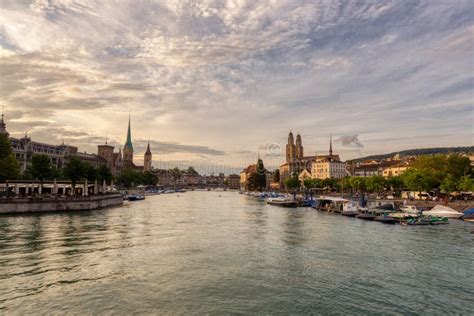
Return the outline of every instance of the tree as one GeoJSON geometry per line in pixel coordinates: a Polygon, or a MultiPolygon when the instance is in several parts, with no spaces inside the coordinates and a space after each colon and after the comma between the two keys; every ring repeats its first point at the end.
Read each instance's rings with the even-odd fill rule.
{"type": "Polygon", "coordinates": [[[76,157],[71,157],[66,165],[64,169],[64,173],[67,179],[69,179],[72,183],[73,190],[75,191],[75,189],[77,182],[86,177],[86,168],[82,162],[76,157]]]}
{"type": "Polygon", "coordinates": [[[293,175],[293,176],[285,180],[285,185],[291,192],[291,190],[295,190],[301,187],[301,182],[296,175],[293,175]]]}
{"type": "Polygon", "coordinates": [[[366,188],[366,179],[362,177],[351,177],[349,181],[350,186],[357,191],[364,192],[366,188]]]}
{"type": "Polygon", "coordinates": [[[97,177],[98,181],[103,182],[104,180],[108,183],[110,183],[113,177],[111,172],[109,168],[107,166],[103,165],[97,168],[97,177]]]}
{"type": "Polygon", "coordinates": [[[195,168],[191,166],[190,165],[186,171],[189,174],[194,175],[196,176],[200,174],[195,170],[195,168]]]}
{"type": "Polygon", "coordinates": [[[312,189],[314,188],[316,184],[314,180],[316,179],[314,179],[308,178],[303,181],[303,184],[306,189],[312,189]]]}
{"type": "Polygon", "coordinates": [[[401,176],[392,176],[394,177],[389,177],[387,180],[387,185],[393,190],[398,192],[399,191],[402,189],[404,184],[401,176]]]}
{"type": "Polygon", "coordinates": [[[180,169],[177,167],[176,167],[172,169],[171,168],[170,173],[174,181],[174,185],[176,186],[177,182],[181,177],[182,173],[180,169]]]}
{"type": "Polygon", "coordinates": [[[367,184],[367,189],[371,192],[378,192],[382,191],[385,187],[386,185],[386,181],[384,177],[382,176],[372,176],[368,178],[367,177],[366,186],[367,184]]]}
{"type": "Polygon", "coordinates": [[[455,180],[453,176],[449,175],[450,176],[445,177],[441,183],[440,188],[445,193],[448,195],[453,192],[457,190],[457,186],[458,182],[455,180]]]}
{"type": "Polygon", "coordinates": [[[336,180],[332,178],[327,178],[322,180],[322,184],[324,188],[329,188],[331,190],[338,189],[338,184],[336,180]]]}
{"type": "Polygon", "coordinates": [[[273,176],[273,182],[278,183],[280,182],[280,170],[278,169],[276,169],[273,176]]]}
{"type": "Polygon", "coordinates": [[[118,182],[123,186],[129,188],[143,183],[143,174],[140,172],[136,170],[131,169],[127,169],[123,171],[122,172],[120,176],[119,175],[118,182]]]}
{"type": "Polygon", "coordinates": [[[146,185],[156,185],[158,180],[156,176],[150,172],[148,171],[147,171],[142,174],[142,183],[146,185]]]}
{"type": "Polygon", "coordinates": [[[423,191],[429,191],[435,187],[438,182],[438,180],[434,174],[427,170],[409,169],[403,174],[404,183],[407,188],[413,191],[417,191],[421,193],[423,191]]]}
{"type": "Polygon", "coordinates": [[[5,135],[1,134],[0,137],[0,181],[10,180],[14,180],[19,178],[20,174],[20,166],[13,153],[10,141],[5,135]]]}
{"type": "Polygon", "coordinates": [[[97,171],[90,163],[86,162],[83,163],[84,172],[84,176],[87,180],[91,182],[95,181],[98,177],[97,171]]]}
{"type": "Polygon", "coordinates": [[[42,188],[44,179],[51,179],[53,176],[53,170],[50,158],[46,155],[42,154],[34,154],[32,157],[31,164],[28,169],[28,173],[35,179],[40,180],[40,185],[42,188]]]}
{"type": "Polygon", "coordinates": [[[459,190],[464,191],[474,191],[474,179],[469,176],[464,176],[459,180],[458,185],[459,190]]]}

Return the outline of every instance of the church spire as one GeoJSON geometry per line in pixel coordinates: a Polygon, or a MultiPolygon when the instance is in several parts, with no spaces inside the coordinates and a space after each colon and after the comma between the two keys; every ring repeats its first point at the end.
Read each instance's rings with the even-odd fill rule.
{"type": "Polygon", "coordinates": [[[330,133],[330,142],[329,155],[331,156],[333,155],[332,142],[332,133],[330,133]]]}
{"type": "Polygon", "coordinates": [[[133,150],[132,140],[131,139],[131,119],[129,114],[128,130],[127,133],[127,137],[125,145],[125,149],[126,148],[133,150]]]}
{"type": "Polygon", "coordinates": [[[148,140],[147,150],[146,148],[145,156],[146,155],[151,155],[150,144],[148,140]]]}

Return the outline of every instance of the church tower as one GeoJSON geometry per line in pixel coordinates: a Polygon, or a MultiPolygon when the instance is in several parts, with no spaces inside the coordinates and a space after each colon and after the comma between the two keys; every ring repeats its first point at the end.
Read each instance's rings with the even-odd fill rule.
{"type": "Polygon", "coordinates": [[[134,166],[133,163],[133,154],[134,152],[132,143],[131,138],[131,128],[130,115],[129,117],[128,128],[126,142],[123,151],[123,163],[125,168],[131,168],[134,166]]]}
{"type": "Polygon", "coordinates": [[[300,161],[303,160],[304,153],[303,151],[302,140],[300,134],[298,134],[296,138],[296,159],[300,161]]]}
{"type": "Polygon", "coordinates": [[[147,147],[145,154],[144,155],[144,171],[151,171],[152,165],[152,154],[150,148],[150,146],[149,141],[147,147]]]}
{"type": "Polygon", "coordinates": [[[286,160],[288,163],[293,162],[296,158],[296,147],[294,141],[293,133],[290,131],[288,138],[288,143],[286,147],[286,160]]]}
{"type": "Polygon", "coordinates": [[[333,154],[332,143],[332,134],[330,134],[330,143],[329,152],[329,156],[333,157],[332,156],[333,154]]]}
{"type": "Polygon", "coordinates": [[[4,121],[4,113],[2,112],[0,124],[0,134],[5,135],[7,137],[9,137],[9,133],[6,130],[6,125],[4,121]]]}

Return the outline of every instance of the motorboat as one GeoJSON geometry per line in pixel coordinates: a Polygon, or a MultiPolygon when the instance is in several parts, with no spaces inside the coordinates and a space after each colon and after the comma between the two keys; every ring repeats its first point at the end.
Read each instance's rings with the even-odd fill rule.
{"type": "Polygon", "coordinates": [[[267,204],[276,206],[285,207],[294,208],[298,206],[298,201],[292,200],[285,197],[275,197],[273,198],[268,198],[266,202],[267,204]]]}
{"type": "Polygon", "coordinates": [[[356,216],[356,218],[366,220],[374,220],[377,216],[373,211],[367,210],[365,210],[361,212],[356,216]]]}
{"type": "Polygon", "coordinates": [[[132,194],[128,196],[128,201],[136,201],[145,200],[145,196],[140,194],[132,194]]]}
{"type": "Polygon", "coordinates": [[[464,214],[462,218],[465,221],[470,222],[474,222],[474,208],[469,208],[471,209],[466,210],[463,212],[464,214]]]}
{"type": "Polygon", "coordinates": [[[421,213],[421,209],[420,211],[416,206],[412,205],[406,205],[402,207],[401,210],[402,213],[417,214],[421,213]]]}
{"type": "Polygon", "coordinates": [[[397,220],[392,217],[387,214],[389,213],[385,213],[385,214],[378,216],[374,218],[374,221],[377,221],[386,224],[393,224],[397,223],[397,220]]]}
{"type": "Polygon", "coordinates": [[[316,198],[312,207],[318,210],[330,212],[335,213],[341,213],[346,212],[342,215],[350,216],[348,215],[355,211],[359,211],[358,207],[358,203],[353,201],[338,197],[330,197],[323,196],[316,198]]]}
{"type": "Polygon", "coordinates": [[[397,212],[395,213],[391,213],[389,216],[400,222],[403,222],[412,219],[418,218],[421,215],[418,213],[409,213],[401,212],[397,212]]]}
{"type": "Polygon", "coordinates": [[[463,216],[464,214],[446,206],[441,205],[437,205],[428,211],[423,211],[423,215],[429,216],[428,215],[441,217],[454,218],[459,218],[463,216]]]}
{"type": "Polygon", "coordinates": [[[448,224],[450,220],[446,217],[430,216],[422,216],[420,217],[411,219],[406,221],[407,226],[408,225],[435,225],[448,224]]]}

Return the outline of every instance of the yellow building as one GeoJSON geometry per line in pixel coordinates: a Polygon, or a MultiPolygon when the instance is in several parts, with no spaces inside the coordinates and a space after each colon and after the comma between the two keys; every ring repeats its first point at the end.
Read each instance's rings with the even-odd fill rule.
{"type": "Polygon", "coordinates": [[[409,166],[409,162],[405,161],[398,161],[383,168],[383,172],[382,173],[385,178],[399,176],[402,174],[407,170],[409,166]]]}

